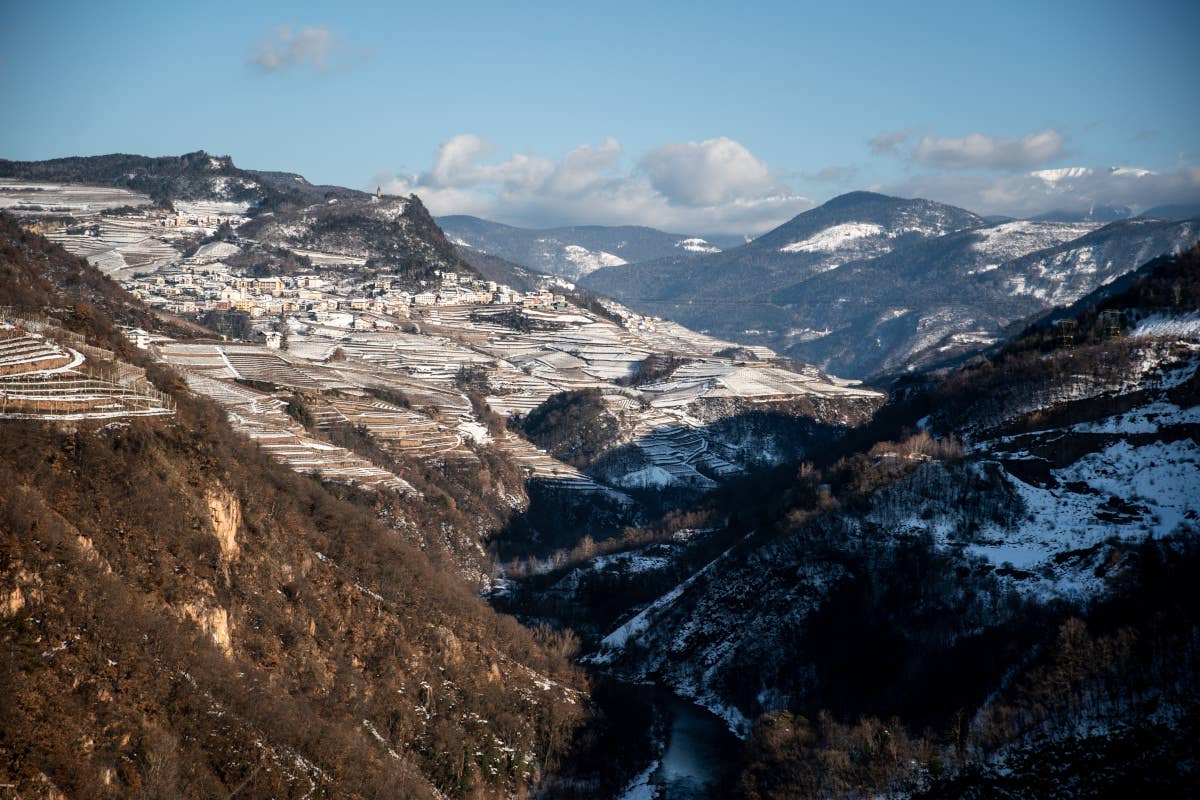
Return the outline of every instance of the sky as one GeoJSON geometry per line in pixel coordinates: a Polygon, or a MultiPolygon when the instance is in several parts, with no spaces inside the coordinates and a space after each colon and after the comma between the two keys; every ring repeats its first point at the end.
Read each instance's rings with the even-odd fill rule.
{"type": "Polygon", "coordinates": [[[517,225],[642,224],[685,233],[758,234],[846,190],[865,189],[950,202],[980,213],[1022,216],[1105,203],[1144,208],[1200,200],[1200,47],[1200,4],[1193,0],[1056,2],[622,3],[295,3],[0,2],[0,158],[27,160],[118,152],[164,155],[200,150],[231,156],[239,167],[299,172],[314,182],[419,195],[435,214],[469,213],[517,225]]]}

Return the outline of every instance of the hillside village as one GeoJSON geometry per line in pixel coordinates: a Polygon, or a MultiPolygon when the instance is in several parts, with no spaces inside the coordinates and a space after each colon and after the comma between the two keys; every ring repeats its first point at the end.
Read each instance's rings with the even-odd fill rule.
{"type": "Polygon", "coordinates": [[[150,308],[172,317],[197,320],[224,334],[219,338],[177,340],[131,327],[129,341],[179,372],[193,391],[221,403],[239,430],[293,469],[372,488],[414,491],[404,479],[329,441],[322,431],[335,424],[359,426],[386,451],[442,460],[472,459],[475,447],[496,447],[523,467],[529,479],[603,496],[618,507],[633,508],[628,490],[674,488],[690,492],[710,489],[725,479],[802,455],[804,443],[765,440],[762,420],[754,427],[721,424],[755,410],[808,421],[834,434],[866,419],[883,400],[882,394],[781,360],[767,347],[742,347],[603,300],[586,309],[567,298],[572,285],[549,276],[539,288],[523,292],[463,270],[437,269],[424,279],[365,268],[364,257],[292,247],[285,250],[303,269],[278,275],[253,261],[259,243],[233,232],[246,220],[246,203],[176,201],[173,212],[150,208],[137,194],[88,194],[77,187],[43,184],[35,187],[9,182],[2,195],[27,224],[97,265],[150,308]],[[603,414],[613,422],[603,465],[569,464],[522,436],[519,421],[561,392],[599,391],[603,414]],[[665,359],[672,367],[661,375],[641,371],[648,359],[665,359]],[[286,410],[301,401],[313,418],[305,426],[286,410]],[[23,196],[40,200],[35,208],[23,196]]]}

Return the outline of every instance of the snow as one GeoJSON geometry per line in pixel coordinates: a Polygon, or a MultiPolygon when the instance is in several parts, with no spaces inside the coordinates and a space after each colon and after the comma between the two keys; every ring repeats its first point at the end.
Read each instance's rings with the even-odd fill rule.
{"type": "Polygon", "coordinates": [[[480,423],[471,421],[472,422],[462,422],[457,426],[457,430],[465,436],[479,444],[487,444],[491,442],[492,438],[485,425],[480,423]]]}
{"type": "MultiPolygon", "coordinates": [[[[1024,502],[1028,516],[1012,530],[998,529],[984,530],[984,540],[967,548],[997,565],[1007,564],[1036,573],[1041,579],[1027,589],[1042,594],[1085,596],[1103,592],[1103,578],[1096,576],[1088,563],[1077,569],[1056,562],[1055,555],[1099,546],[1114,536],[1129,540],[1170,535],[1200,510],[1200,446],[1190,439],[1137,446],[1123,439],[1066,467],[1051,471],[1059,485],[1051,489],[1032,486],[1010,476],[1009,483],[1024,502]],[[1113,497],[1133,508],[1120,523],[1097,516],[1111,511],[1113,497]],[[1077,491],[1082,484],[1090,489],[1077,491]]],[[[1115,419],[1111,424],[1095,426],[1100,430],[1122,428],[1115,419]]],[[[1140,426],[1130,424],[1124,430],[1132,432],[1140,426]]],[[[1194,417],[1196,409],[1187,410],[1194,417]]]]}
{"type": "Polygon", "coordinates": [[[716,253],[721,252],[721,249],[700,238],[688,238],[675,243],[674,247],[682,249],[689,252],[704,253],[716,253]]]}
{"type": "Polygon", "coordinates": [[[661,467],[651,466],[618,477],[612,481],[623,488],[660,488],[668,486],[675,482],[674,476],[661,467]]]}
{"type": "Polygon", "coordinates": [[[1072,427],[1071,430],[1084,433],[1107,434],[1129,434],[1156,433],[1165,425],[1200,424],[1200,407],[1195,406],[1184,409],[1169,402],[1156,402],[1097,422],[1080,424],[1072,427]]]}
{"type": "Polygon", "coordinates": [[[853,222],[831,226],[804,240],[791,243],[780,248],[780,252],[787,253],[807,252],[812,253],[832,253],[852,245],[860,239],[885,235],[884,228],[878,224],[853,222]]]}
{"type": "Polygon", "coordinates": [[[578,245],[566,245],[563,249],[563,254],[565,258],[576,266],[585,274],[604,267],[619,266],[629,263],[616,255],[603,251],[593,251],[578,245]]]}
{"type": "Polygon", "coordinates": [[[1110,175],[1117,176],[1144,177],[1155,174],[1151,170],[1133,167],[1114,167],[1110,169],[1110,175]]]}
{"type": "Polygon", "coordinates": [[[227,242],[213,242],[202,246],[192,255],[193,260],[220,260],[237,254],[241,252],[241,247],[227,242]]]}
{"type": "Polygon", "coordinates": [[[1047,183],[1055,184],[1068,179],[1085,177],[1093,173],[1092,169],[1085,167],[1069,167],[1063,168],[1040,170],[1029,173],[1034,177],[1039,178],[1047,183]]]}
{"type": "Polygon", "coordinates": [[[659,762],[655,761],[641,773],[632,780],[622,791],[619,800],[655,800],[659,796],[657,787],[652,781],[652,776],[659,767],[659,762]]]}
{"type": "Polygon", "coordinates": [[[1132,336],[1139,337],[1149,337],[1166,336],[1184,338],[1200,338],[1200,311],[1180,316],[1173,316],[1155,315],[1142,320],[1132,332],[1132,336]]]}
{"type": "Polygon", "coordinates": [[[630,574],[656,571],[667,568],[671,563],[671,558],[666,555],[648,555],[645,551],[649,549],[662,549],[656,545],[638,550],[598,556],[592,559],[588,566],[594,571],[602,571],[611,567],[630,574]]]}
{"type": "Polygon", "coordinates": [[[987,262],[970,270],[966,274],[977,274],[995,270],[1004,262],[1040,250],[1065,244],[1101,227],[1101,223],[1071,223],[1015,221],[973,231],[974,241],[970,248],[985,258],[987,262]]]}
{"type": "Polygon", "coordinates": [[[173,200],[173,206],[178,215],[188,217],[235,216],[243,215],[251,208],[252,203],[245,201],[182,200],[173,200]]]}

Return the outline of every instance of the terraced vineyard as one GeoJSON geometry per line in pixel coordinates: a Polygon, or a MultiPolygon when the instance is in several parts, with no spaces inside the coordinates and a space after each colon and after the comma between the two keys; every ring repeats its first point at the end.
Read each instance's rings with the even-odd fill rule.
{"type": "Polygon", "coordinates": [[[141,370],[117,360],[112,352],[84,345],[82,339],[45,320],[27,319],[10,315],[0,315],[0,418],[57,420],[110,419],[139,416],[156,416],[173,414],[174,404],[170,397],[151,386],[141,370]]]}
{"type": "Polygon", "coordinates": [[[415,490],[409,483],[348,450],[307,435],[303,427],[284,413],[285,402],[274,396],[192,372],[185,372],[185,379],[191,390],[216,401],[225,409],[235,429],[255,442],[274,458],[299,472],[319,475],[326,479],[351,483],[375,489],[387,489],[416,494],[415,490]]]}

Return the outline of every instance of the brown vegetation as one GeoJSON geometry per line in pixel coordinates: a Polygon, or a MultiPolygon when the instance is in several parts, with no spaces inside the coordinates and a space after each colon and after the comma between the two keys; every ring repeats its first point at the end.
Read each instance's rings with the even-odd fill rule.
{"type": "MultiPolygon", "coordinates": [[[[178,401],[176,420],[64,427],[12,420],[0,425],[0,709],[0,782],[14,784],[21,796],[122,797],[292,797],[428,797],[434,787],[451,797],[520,795],[559,757],[581,712],[582,677],[563,660],[570,643],[547,639],[545,647],[511,618],[497,614],[364,507],[337,499],[318,483],[284,469],[232,431],[217,408],[188,394],[177,377],[131,349],[99,306],[79,303],[64,316],[64,324],[147,368],[150,378],[178,401]]],[[[37,238],[9,230],[0,240],[0,301],[64,307],[31,254],[44,253],[69,269],[97,300],[124,312],[128,301],[80,262],[37,238]]]]}

